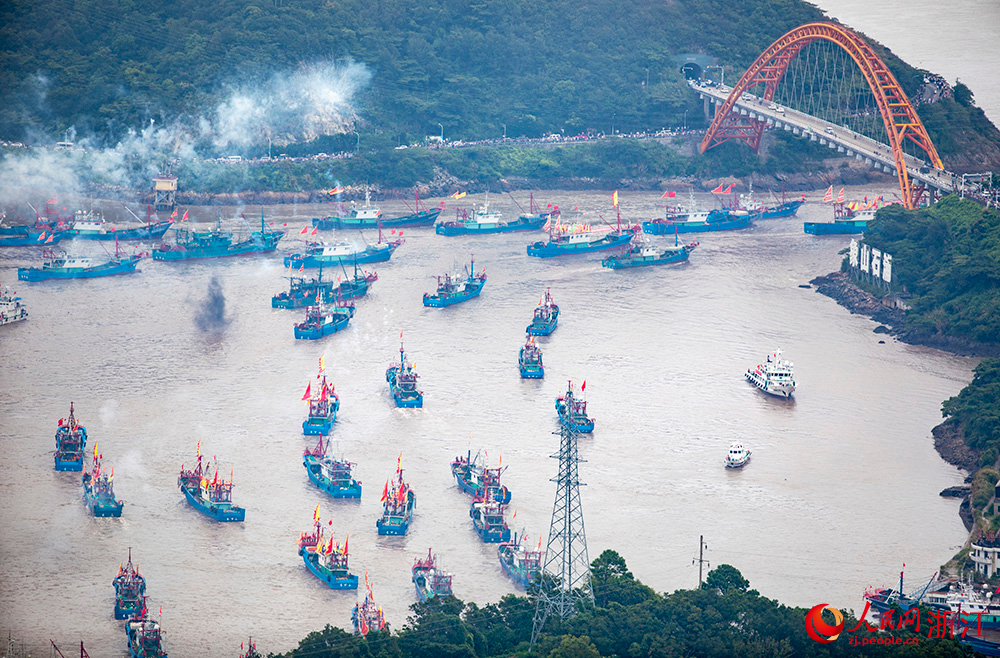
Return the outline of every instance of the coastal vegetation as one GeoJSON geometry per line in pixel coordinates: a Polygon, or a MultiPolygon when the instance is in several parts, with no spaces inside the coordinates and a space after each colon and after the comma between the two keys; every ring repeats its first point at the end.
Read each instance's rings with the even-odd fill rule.
{"type": "MultiPolygon", "coordinates": [[[[730,175],[798,170],[802,148],[779,143],[772,154],[758,157],[737,145],[707,158],[671,155],[639,146],[617,145],[612,165],[604,168],[601,149],[574,155],[525,155],[516,149],[496,156],[393,155],[393,147],[420,142],[430,135],[463,140],[525,136],[629,133],[673,127],[704,127],[703,109],[680,72],[681,54],[698,54],[719,66],[698,72],[734,81],[771,42],[794,26],[826,18],[818,8],[801,0],[747,0],[736,6],[722,0],[663,2],[588,0],[570,7],[560,2],[381,2],[305,0],[299,2],[227,0],[209,5],[188,0],[171,3],[131,0],[61,2],[44,0],[34,3],[6,3],[0,7],[0,137],[25,141],[90,135],[109,144],[148,127],[187,124],[237,127],[239,117],[277,111],[272,96],[294,86],[301,97],[349,98],[348,107],[335,117],[308,118],[329,123],[299,136],[270,123],[248,140],[229,141],[194,131],[185,145],[208,157],[235,153],[247,157],[266,155],[272,142],[290,154],[357,150],[371,155],[330,174],[402,185],[426,179],[430,162],[462,179],[461,169],[472,169],[471,181],[495,174],[546,178],[560,171],[578,177],[620,180],[629,170],[701,176],[727,165],[730,175]]],[[[944,160],[960,170],[968,153],[1000,164],[1000,135],[975,104],[971,92],[960,84],[953,95],[918,108],[944,160]]],[[[277,190],[299,183],[305,190],[322,172],[257,174],[245,184],[277,190]]],[[[924,74],[876,44],[877,49],[911,97],[918,97],[924,74]]],[[[157,148],[177,148],[176,139],[162,138],[157,148]]]]}
{"type": "Polygon", "coordinates": [[[925,626],[918,635],[910,629],[870,632],[864,628],[850,632],[859,623],[850,611],[845,611],[845,633],[832,643],[818,643],[805,633],[805,609],[786,606],[760,595],[734,566],[722,565],[710,572],[702,588],[660,594],[635,579],[618,553],[607,549],[593,563],[593,587],[596,603],[566,620],[549,617],[532,655],[527,651],[534,618],[534,599],[511,595],[482,607],[450,597],[412,605],[412,614],[397,632],[382,631],[360,638],[330,626],[310,634],[284,658],[469,658],[531,655],[552,658],[579,658],[661,656],[690,656],[702,658],[817,656],[931,656],[939,658],[968,655],[955,639],[931,638],[925,626]],[[849,636],[882,638],[883,644],[874,646],[851,645],[849,636]],[[904,641],[918,639],[920,644],[904,645],[904,641]],[[900,645],[890,644],[897,637],[900,645]]]}

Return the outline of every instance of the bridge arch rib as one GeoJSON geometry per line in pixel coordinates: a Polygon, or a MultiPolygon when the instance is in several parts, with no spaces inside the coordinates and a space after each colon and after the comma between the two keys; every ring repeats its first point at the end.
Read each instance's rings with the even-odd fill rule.
{"type": "Polygon", "coordinates": [[[759,85],[764,84],[762,99],[772,101],[778,85],[792,61],[804,47],[817,40],[827,40],[844,49],[860,69],[873,93],[886,130],[894,158],[903,202],[907,208],[914,208],[923,189],[915,187],[907,172],[902,146],[905,139],[915,144],[927,154],[929,163],[942,170],[943,164],[920,119],[895,77],[870,46],[859,35],[837,23],[822,22],[805,24],[790,31],[771,44],[753,63],[734,86],[726,101],[717,109],[715,117],[701,143],[702,153],[729,140],[742,141],[758,151],[765,121],[744,118],[734,110],[735,104],[742,94],[759,85]]]}

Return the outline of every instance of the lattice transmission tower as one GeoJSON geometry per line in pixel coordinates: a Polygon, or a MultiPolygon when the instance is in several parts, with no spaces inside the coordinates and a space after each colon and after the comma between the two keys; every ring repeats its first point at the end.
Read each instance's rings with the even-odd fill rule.
{"type": "Polygon", "coordinates": [[[580,491],[581,484],[578,474],[578,463],[582,461],[578,456],[577,433],[564,426],[557,434],[561,437],[559,453],[550,457],[559,459],[559,476],[552,480],[557,486],[544,564],[540,576],[533,627],[529,651],[533,649],[538,636],[548,617],[553,614],[565,618],[573,616],[580,601],[593,604],[594,600],[580,491]]]}

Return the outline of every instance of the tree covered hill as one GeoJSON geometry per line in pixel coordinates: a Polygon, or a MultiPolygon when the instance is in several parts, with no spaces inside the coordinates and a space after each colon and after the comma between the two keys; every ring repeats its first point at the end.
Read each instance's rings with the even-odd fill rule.
{"type": "MultiPolygon", "coordinates": [[[[59,136],[72,127],[80,134],[116,138],[133,128],[233,110],[223,103],[234,88],[261,88],[257,100],[268,95],[266,82],[310,64],[354,61],[364,66],[371,79],[362,81],[352,103],[362,133],[380,133],[396,145],[443,131],[446,137],[467,139],[499,136],[538,135],[546,132],[633,131],[701,122],[701,106],[687,88],[674,57],[682,53],[703,53],[717,58],[734,80],[772,40],[801,23],[825,19],[821,11],[803,0],[659,0],[547,0],[424,0],[240,0],[156,2],[149,0],[42,0],[0,4],[0,138],[25,139],[40,135],[59,136]]],[[[1000,137],[976,107],[950,99],[934,110],[930,128],[949,155],[1000,137]],[[964,135],[949,135],[956,124],[964,135]]],[[[913,93],[917,72],[883,50],[902,83],[913,93]]],[[[333,130],[351,133],[353,116],[333,130]]],[[[315,83],[314,78],[289,82],[300,86],[315,83]]]]}

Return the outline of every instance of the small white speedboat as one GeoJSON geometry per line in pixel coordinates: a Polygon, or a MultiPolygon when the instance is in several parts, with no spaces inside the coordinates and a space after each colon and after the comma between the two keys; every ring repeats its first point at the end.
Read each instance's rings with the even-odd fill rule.
{"type": "Polygon", "coordinates": [[[725,464],[726,468],[739,468],[745,465],[750,459],[751,451],[745,448],[742,443],[733,443],[730,447],[729,452],[725,460],[725,464]]]}

